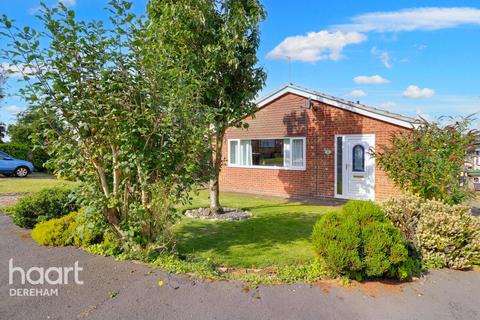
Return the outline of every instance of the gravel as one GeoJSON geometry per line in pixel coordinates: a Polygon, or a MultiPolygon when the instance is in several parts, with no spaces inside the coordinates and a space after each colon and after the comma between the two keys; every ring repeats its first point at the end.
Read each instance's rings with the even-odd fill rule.
{"type": "Polygon", "coordinates": [[[252,216],[252,213],[248,211],[243,211],[239,209],[231,208],[223,208],[224,212],[220,214],[211,214],[210,208],[196,208],[198,209],[193,209],[185,211],[185,216],[198,219],[213,220],[237,221],[248,219],[252,216]]]}
{"type": "Polygon", "coordinates": [[[10,194],[0,194],[0,208],[5,207],[11,206],[17,203],[18,198],[28,193],[12,193],[10,194]]]}

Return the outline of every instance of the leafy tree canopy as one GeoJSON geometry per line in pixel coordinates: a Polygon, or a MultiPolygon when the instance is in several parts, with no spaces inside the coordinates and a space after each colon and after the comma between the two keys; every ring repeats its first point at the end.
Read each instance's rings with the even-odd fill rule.
{"type": "Polygon", "coordinates": [[[255,97],[264,84],[266,75],[262,67],[258,65],[257,51],[260,39],[259,23],[265,18],[265,11],[258,0],[151,0],[148,9],[152,34],[152,40],[158,44],[170,59],[170,63],[195,77],[199,86],[198,93],[202,102],[202,112],[209,130],[210,171],[212,177],[210,182],[211,196],[211,210],[215,212],[221,211],[218,197],[219,191],[218,179],[222,164],[222,151],[226,129],[231,126],[242,126],[241,120],[256,111],[255,97]]]}
{"type": "Polygon", "coordinates": [[[21,144],[31,145],[31,146],[35,144],[34,140],[37,133],[41,132],[41,114],[37,111],[30,109],[25,110],[27,111],[22,112],[17,115],[16,123],[8,125],[8,134],[12,143],[21,144]]]}
{"type": "Polygon", "coordinates": [[[43,4],[39,17],[46,31],[38,32],[31,28],[20,29],[4,15],[2,35],[10,39],[9,49],[3,52],[4,57],[13,64],[31,67],[35,74],[24,75],[25,85],[21,92],[28,103],[42,114],[42,133],[59,174],[75,178],[83,182],[78,194],[87,213],[98,221],[100,214],[125,242],[143,246],[152,241],[164,249],[170,244],[169,227],[174,220],[174,204],[187,199],[187,192],[196,180],[203,164],[205,145],[205,125],[195,125],[203,121],[195,107],[198,101],[197,87],[185,70],[170,62],[171,58],[157,46],[146,39],[148,31],[143,19],[137,17],[130,11],[131,3],[121,0],[111,0],[107,9],[110,16],[109,28],[101,21],[78,21],[73,10],[69,10],[60,2],[57,7],[50,8],[43,4]],[[57,123],[61,123],[62,131],[58,131],[57,123]],[[173,86],[172,79],[179,83],[173,86]]]}

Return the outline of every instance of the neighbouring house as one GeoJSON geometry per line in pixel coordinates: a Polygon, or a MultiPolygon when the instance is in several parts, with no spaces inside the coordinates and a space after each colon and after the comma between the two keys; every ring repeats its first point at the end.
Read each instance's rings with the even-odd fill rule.
{"type": "Polygon", "coordinates": [[[379,200],[400,193],[388,176],[375,165],[375,159],[368,153],[371,148],[379,149],[388,144],[392,135],[404,133],[413,128],[414,119],[303,88],[292,84],[288,84],[257,101],[259,109],[256,113],[242,120],[250,126],[246,129],[232,127],[227,130],[223,152],[225,163],[220,175],[220,190],[257,194],[290,197],[361,199],[379,200]]]}
{"type": "Polygon", "coordinates": [[[476,141],[476,146],[471,152],[469,156],[465,162],[465,177],[467,181],[469,187],[477,191],[480,191],[480,141],[476,141]]]}
{"type": "Polygon", "coordinates": [[[477,147],[472,151],[467,159],[466,158],[465,167],[469,170],[480,170],[480,146],[478,146],[479,144],[476,145],[479,147],[477,147]]]}

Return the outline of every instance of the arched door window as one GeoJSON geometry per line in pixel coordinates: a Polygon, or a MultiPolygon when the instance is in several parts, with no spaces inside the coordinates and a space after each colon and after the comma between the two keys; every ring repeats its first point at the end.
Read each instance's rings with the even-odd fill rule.
{"type": "Polygon", "coordinates": [[[361,145],[356,145],[353,147],[352,170],[355,172],[364,172],[365,170],[365,150],[363,146],[361,145]]]}

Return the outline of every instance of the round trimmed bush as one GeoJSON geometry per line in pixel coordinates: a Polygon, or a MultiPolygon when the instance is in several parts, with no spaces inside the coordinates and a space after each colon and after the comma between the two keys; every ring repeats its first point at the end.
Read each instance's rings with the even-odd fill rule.
{"type": "Polygon", "coordinates": [[[21,197],[16,205],[8,209],[9,213],[12,215],[14,223],[21,227],[29,228],[33,228],[36,223],[54,218],[65,216],[69,213],[78,209],[78,207],[70,197],[71,189],[59,187],[53,187],[51,188],[45,188],[39,192],[21,197]]]}
{"type": "Polygon", "coordinates": [[[328,213],[322,216],[315,226],[312,235],[313,243],[317,252],[324,260],[329,269],[338,274],[359,280],[367,278],[384,277],[406,279],[418,270],[418,263],[409,256],[409,252],[405,242],[400,232],[390,221],[386,219],[380,207],[370,201],[350,201],[341,210],[328,213]]]}

